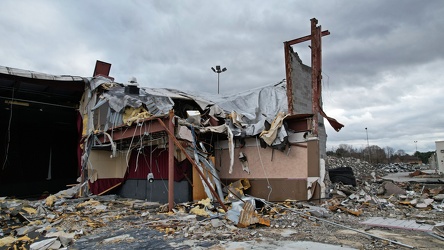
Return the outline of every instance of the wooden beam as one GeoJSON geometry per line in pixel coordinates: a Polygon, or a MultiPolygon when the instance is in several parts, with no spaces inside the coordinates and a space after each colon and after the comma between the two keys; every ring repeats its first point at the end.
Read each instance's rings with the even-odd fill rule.
{"type": "Polygon", "coordinates": [[[117,184],[113,186],[98,194],[98,196],[100,196],[117,187],[121,185],[123,183],[121,182],[119,183],[117,183],[117,184]]]}
{"type": "MultiPolygon", "coordinates": [[[[311,40],[311,35],[309,35],[299,38],[284,42],[291,46],[292,45],[300,43],[311,40]]],[[[331,33],[327,30],[321,32],[321,36],[331,35],[329,34],[331,33]]]]}

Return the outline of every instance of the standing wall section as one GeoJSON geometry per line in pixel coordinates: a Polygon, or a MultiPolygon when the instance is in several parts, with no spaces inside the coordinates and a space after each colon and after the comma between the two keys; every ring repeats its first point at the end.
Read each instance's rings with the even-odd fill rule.
{"type": "Polygon", "coordinates": [[[443,173],[444,173],[444,141],[437,141],[435,142],[436,146],[436,152],[437,160],[438,172],[443,173]]]}

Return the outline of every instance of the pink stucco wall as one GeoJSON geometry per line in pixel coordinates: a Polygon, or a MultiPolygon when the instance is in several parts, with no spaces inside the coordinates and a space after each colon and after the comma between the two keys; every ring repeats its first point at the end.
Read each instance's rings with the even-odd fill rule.
{"type": "Polygon", "coordinates": [[[264,148],[258,147],[253,144],[242,148],[235,147],[233,172],[229,175],[229,167],[230,161],[229,152],[227,148],[216,150],[216,167],[219,171],[218,174],[221,179],[257,178],[304,178],[308,177],[307,149],[302,143],[302,146],[292,146],[287,156],[288,149],[283,152],[275,149],[272,157],[272,149],[268,147],[264,148]],[[249,164],[250,174],[243,171],[239,156],[240,151],[246,155],[249,164]]]}

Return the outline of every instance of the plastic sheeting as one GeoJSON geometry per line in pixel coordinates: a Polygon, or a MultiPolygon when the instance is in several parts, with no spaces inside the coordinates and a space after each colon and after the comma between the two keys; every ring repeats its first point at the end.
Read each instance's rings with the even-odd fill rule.
{"type": "Polygon", "coordinates": [[[145,104],[149,111],[151,115],[161,115],[168,114],[169,110],[171,110],[174,104],[170,98],[166,96],[157,96],[151,95],[147,93],[142,89],[140,89],[140,95],[128,94],[125,93],[125,88],[120,86],[112,88],[107,92],[105,92],[102,96],[109,101],[109,104],[112,109],[117,112],[121,112],[125,107],[129,106],[134,108],[138,108],[145,104]]]}
{"type": "Polygon", "coordinates": [[[228,97],[221,101],[217,101],[217,105],[221,108],[229,112],[234,111],[238,114],[241,114],[243,122],[247,124],[244,128],[232,127],[233,135],[239,136],[243,130],[247,136],[251,136],[259,134],[265,129],[264,125],[266,120],[271,124],[273,120],[279,112],[288,113],[288,106],[285,86],[284,82],[279,84],[266,86],[262,88],[255,89],[228,97]]]}
{"type": "MultiPolygon", "coordinates": [[[[151,115],[157,115],[166,114],[171,110],[174,105],[173,99],[185,99],[192,100],[203,110],[210,111],[206,114],[224,119],[231,115],[233,120],[230,126],[235,136],[245,135],[250,136],[258,135],[265,129],[264,124],[266,120],[270,124],[279,112],[288,113],[286,86],[285,82],[282,82],[226,96],[190,93],[183,92],[178,90],[162,88],[139,88],[140,94],[126,94],[125,89],[122,85],[113,82],[107,78],[103,77],[94,77],[89,79],[89,86],[90,92],[101,86],[106,86],[107,91],[102,94],[101,98],[107,99],[112,110],[116,112],[120,112],[127,106],[135,108],[139,108],[144,103],[151,115]]],[[[91,99],[91,93],[85,99],[91,99]]],[[[95,104],[95,100],[91,100],[95,104]]]]}
{"type": "Polygon", "coordinates": [[[140,108],[144,103],[151,115],[159,115],[166,114],[173,108],[174,104],[172,99],[187,99],[195,101],[198,106],[203,110],[208,111],[208,115],[225,119],[229,116],[233,119],[228,124],[234,136],[252,136],[260,134],[265,128],[265,121],[271,124],[279,112],[288,113],[288,108],[285,83],[280,83],[250,90],[228,96],[212,95],[201,96],[198,94],[186,93],[181,91],[170,89],[162,89],[140,88],[140,95],[126,94],[124,86],[115,85],[108,79],[101,77],[91,78],[90,88],[94,89],[103,84],[107,84],[111,86],[108,90],[102,94],[101,98],[108,101],[111,109],[116,112],[121,113],[125,107],[140,108]]]}
{"type": "Polygon", "coordinates": [[[209,115],[226,119],[229,114],[232,118],[229,125],[235,137],[243,134],[250,136],[258,135],[265,129],[264,125],[266,120],[271,124],[275,117],[280,112],[288,113],[288,108],[285,83],[281,83],[269,85],[239,93],[225,96],[217,95],[209,95],[201,96],[201,94],[191,93],[186,93],[181,91],[170,89],[163,89],[156,91],[174,99],[178,97],[185,99],[189,99],[194,100],[199,107],[203,110],[209,110],[209,115]]]}
{"type": "Polygon", "coordinates": [[[180,96],[181,98],[194,100],[202,110],[208,111],[209,115],[225,119],[229,117],[232,119],[226,121],[234,136],[252,136],[260,134],[265,128],[265,121],[271,124],[277,115],[281,112],[288,113],[288,108],[285,83],[279,83],[270,85],[227,96],[213,95],[207,95],[204,97],[194,93],[185,93],[177,90],[167,89],[160,91],[173,98],[180,96]]]}

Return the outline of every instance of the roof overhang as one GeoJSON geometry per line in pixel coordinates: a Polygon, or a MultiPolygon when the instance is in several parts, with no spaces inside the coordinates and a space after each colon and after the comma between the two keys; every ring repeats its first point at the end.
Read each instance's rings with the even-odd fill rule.
{"type": "Polygon", "coordinates": [[[25,70],[17,69],[8,67],[0,66],[0,96],[1,106],[5,105],[10,105],[11,101],[15,101],[25,103],[37,103],[41,105],[47,105],[65,107],[70,107],[74,108],[78,106],[81,97],[84,91],[85,87],[86,78],[75,76],[63,76],[52,75],[25,70]]]}

